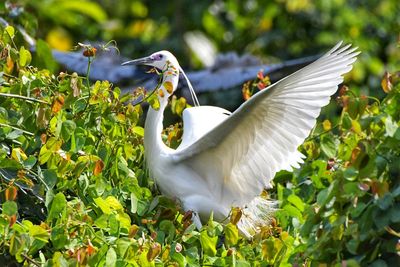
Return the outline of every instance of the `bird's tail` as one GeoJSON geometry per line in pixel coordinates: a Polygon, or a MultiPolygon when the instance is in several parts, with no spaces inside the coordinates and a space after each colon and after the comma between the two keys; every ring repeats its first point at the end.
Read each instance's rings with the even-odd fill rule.
{"type": "Polygon", "coordinates": [[[272,218],[273,214],[277,209],[277,201],[265,199],[264,197],[260,196],[253,199],[246,207],[242,209],[242,216],[238,224],[239,229],[247,238],[251,238],[253,236],[259,231],[261,227],[269,224],[272,218]]]}

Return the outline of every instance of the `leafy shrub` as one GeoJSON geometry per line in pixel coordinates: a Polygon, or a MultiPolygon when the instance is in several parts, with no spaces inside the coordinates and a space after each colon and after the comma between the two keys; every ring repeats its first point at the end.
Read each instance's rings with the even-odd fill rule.
{"type": "MultiPolygon", "coordinates": [[[[77,265],[104,266],[196,266],[200,265],[227,266],[285,266],[300,265],[315,266],[322,263],[352,266],[366,265],[383,266],[399,266],[400,208],[400,143],[400,95],[399,74],[387,74],[381,83],[388,95],[381,101],[372,97],[356,95],[343,86],[338,101],[343,108],[339,119],[320,123],[300,149],[308,157],[306,163],[293,173],[281,172],[275,177],[275,191],[271,192],[280,202],[280,209],[272,223],[250,241],[239,237],[236,223],[241,211],[233,210],[230,223],[223,225],[210,219],[203,229],[197,230],[191,222],[189,213],[183,213],[178,203],[159,194],[143,165],[143,142],[144,131],[140,123],[143,112],[140,105],[132,104],[136,94],[121,95],[119,89],[106,81],[98,81],[91,85],[85,77],[67,73],[53,74],[50,70],[33,67],[29,62],[39,62],[38,54],[50,57],[48,48],[43,41],[40,51],[33,55],[18,43],[18,33],[10,26],[1,30],[0,121],[0,189],[1,193],[0,238],[0,262],[19,263],[32,266],[68,266],[77,265]]],[[[166,133],[166,140],[173,145],[179,135],[174,128],[166,133]]],[[[184,99],[173,102],[175,112],[180,113],[185,105],[184,99]]],[[[147,102],[156,106],[150,95],[147,102]]]]}

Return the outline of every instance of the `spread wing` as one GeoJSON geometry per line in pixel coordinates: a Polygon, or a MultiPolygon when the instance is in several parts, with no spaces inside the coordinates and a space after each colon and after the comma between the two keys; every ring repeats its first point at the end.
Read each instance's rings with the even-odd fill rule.
{"type": "Polygon", "coordinates": [[[254,95],[251,99],[241,105],[234,113],[213,129],[192,144],[173,153],[173,161],[177,163],[183,163],[197,172],[202,178],[206,180],[210,188],[221,201],[233,205],[244,205],[260,194],[264,187],[268,187],[276,172],[286,168],[297,167],[302,160],[302,154],[298,152],[297,148],[305,139],[314,125],[322,107],[329,103],[331,95],[335,93],[339,84],[343,81],[342,75],[351,70],[352,64],[359,53],[348,45],[341,48],[341,42],[316,61],[254,95]]]}

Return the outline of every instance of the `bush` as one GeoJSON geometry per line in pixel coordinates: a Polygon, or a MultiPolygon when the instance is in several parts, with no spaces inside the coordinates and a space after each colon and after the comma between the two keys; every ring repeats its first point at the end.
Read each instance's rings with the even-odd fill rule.
{"type": "MultiPolygon", "coordinates": [[[[34,56],[18,43],[18,35],[12,26],[1,29],[0,120],[0,186],[1,196],[0,235],[0,262],[18,263],[33,266],[68,266],[77,265],[104,266],[185,266],[211,265],[216,266],[285,266],[300,265],[315,266],[322,263],[351,266],[367,265],[382,266],[399,266],[400,208],[400,145],[400,95],[399,74],[387,74],[381,83],[387,95],[383,100],[354,94],[345,87],[341,88],[338,102],[343,108],[339,118],[321,122],[300,149],[307,157],[306,164],[292,173],[280,171],[275,178],[275,191],[271,192],[280,202],[280,209],[272,223],[251,240],[240,238],[235,222],[239,213],[232,212],[231,223],[223,225],[210,219],[203,229],[197,230],[191,222],[189,213],[183,213],[178,203],[159,194],[143,165],[143,142],[144,131],[140,123],[143,111],[140,104],[133,104],[140,91],[135,94],[121,95],[118,89],[105,80],[90,84],[86,77],[65,73],[54,74],[46,69],[39,69],[29,63],[52,58],[44,41],[34,56]]],[[[171,143],[178,135],[175,127],[165,139],[171,143]]],[[[181,111],[185,100],[174,100],[174,107],[181,111]]],[[[158,105],[150,94],[146,100],[153,105],[158,105]]],[[[87,52],[92,47],[83,47],[87,52]]],[[[89,66],[93,57],[88,57],[89,66]]]]}

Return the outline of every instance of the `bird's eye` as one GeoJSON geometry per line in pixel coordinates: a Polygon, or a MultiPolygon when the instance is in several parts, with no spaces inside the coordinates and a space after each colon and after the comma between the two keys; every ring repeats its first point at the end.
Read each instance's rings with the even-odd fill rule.
{"type": "Polygon", "coordinates": [[[156,54],[156,56],[155,54],[153,58],[156,60],[160,60],[164,57],[163,56],[162,54],[156,54]]]}

